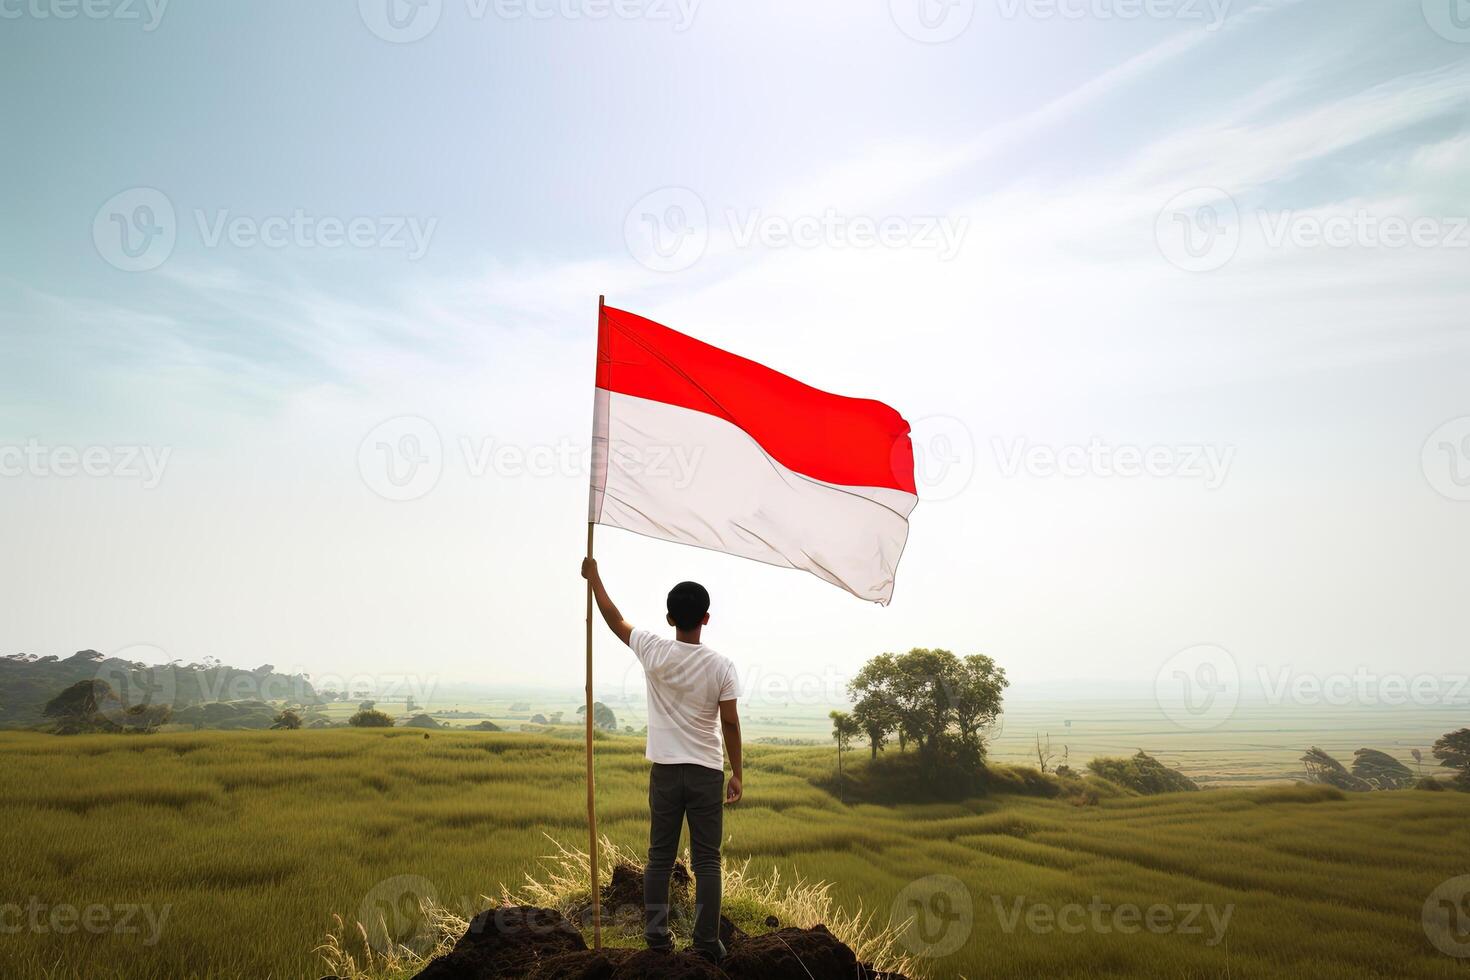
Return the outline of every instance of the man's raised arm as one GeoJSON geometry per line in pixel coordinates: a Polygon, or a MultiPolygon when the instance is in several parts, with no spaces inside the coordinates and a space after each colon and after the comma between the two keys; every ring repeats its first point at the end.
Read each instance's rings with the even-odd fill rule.
{"type": "Polygon", "coordinates": [[[624,644],[629,644],[633,626],[623,618],[620,612],[609,597],[600,577],[596,560],[591,558],[585,558],[582,565],[582,575],[591,585],[597,606],[608,626],[624,644]]]}

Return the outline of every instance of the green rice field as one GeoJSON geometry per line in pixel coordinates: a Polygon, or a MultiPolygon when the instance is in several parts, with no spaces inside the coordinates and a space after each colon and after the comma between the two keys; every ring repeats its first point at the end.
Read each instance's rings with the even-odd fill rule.
{"type": "MultiPolygon", "coordinates": [[[[1470,871],[1470,794],[1419,791],[1343,794],[1321,787],[1281,786],[1102,800],[1094,805],[999,794],[952,804],[847,805],[813,783],[832,773],[832,750],[755,746],[749,752],[745,801],[726,815],[726,860],[751,857],[751,871],[829,880],[840,905],[910,925],[904,939],[932,977],[1466,977],[1470,962],[1444,951],[1469,942],[1441,885],[1470,871]]],[[[152,736],[57,736],[0,731],[0,976],[8,978],[298,978],[326,972],[316,952],[336,913],[351,921],[411,894],[465,912],[542,867],[553,838],[577,846],[585,837],[581,744],[521,733],[422,732],[399,730],[169,733],[152,736]]],[[[618,844],[641,850],[646,822],[646,768],[640,740],[618,737],[596,743],[600,829],[618,844]]]]}

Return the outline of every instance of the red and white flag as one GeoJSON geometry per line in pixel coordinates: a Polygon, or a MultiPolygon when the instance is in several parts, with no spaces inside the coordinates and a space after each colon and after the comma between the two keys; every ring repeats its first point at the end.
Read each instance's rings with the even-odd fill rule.
{"type": "Polygon", "coordinates": [[[909,426],[897,411],[880,402],[831,394],[627,312],[604,306],[600,314],[589,521],[809,572],[864,599],[888,604],[917,498],[909,426]]]}

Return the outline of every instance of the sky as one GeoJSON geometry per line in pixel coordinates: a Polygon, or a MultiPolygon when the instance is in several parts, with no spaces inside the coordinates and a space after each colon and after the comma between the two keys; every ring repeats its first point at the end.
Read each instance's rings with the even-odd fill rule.
{"type": "MultiPolygon", "coordinates": [[[[870,606],[807,575],[601,529],[595,548],[612,595],[634,624],[661,625],[668,586],[694,577],[714,595],[707,641],[734,659],[750,685],[835,688],[870,655],[922,646],[994,656],[1017,685],[1148,686],[1202,665],[1240,677],[1464,677],[1470,516],[1470,19],[1459,0],[352,0],[210,4],[178,0],[0,0],[0,79],[7,89],[0,168],[0,649],[61,656],[86,647],[152,661],[204,658],[324,675],[567,687],[581,685],[588,447],[597,296],[834,392],[885,400],[913,424],[921,491],[892,606],[870,606]]],[[[627,684],[628,655],[598,630],[598,687],[627,684]]]]}

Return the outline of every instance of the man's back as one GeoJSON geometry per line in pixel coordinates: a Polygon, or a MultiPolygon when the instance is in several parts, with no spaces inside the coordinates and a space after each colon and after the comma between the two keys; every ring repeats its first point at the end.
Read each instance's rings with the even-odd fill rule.
{"type": "Polygon", "coordinates": [[[647,759],[661,764],[695,764],[723,772],[724,756],[720,735],[720,702],[735,699],[739,691],[734,663],[702,643],[690,643],[659,636],[647,630],[633,629],[628,644],[645,671],[648,711],[647,759]]]}
{"type": "Polygon", "coordinates": [[[610,629],[629,647],[643,666],[646,678],[649,718],[646,756],[653,762],[649,781],[650,841],[644,877],[645,938],[651,949],[672,950],[674,941],[669,929],[669,883],[685,818],[689,827],[691,866],[695,879],[695,924],[690,936],[693,948],[717,964],[726,952],[720,940],[722,806],[740,802],[743,794],[742,741],[737,707],[738,683],[733,663],[701,643],[701,630],[709,621],[709,595],[699,583],[681,582],[668,592],[666,621],[677,633],[672,640],[631,626],[608,596],[594,559],[586,558],[582,567],[598,609],[610,629]],[[724,756],[728,753],[732,774],[724,788],[724,756]]]}

